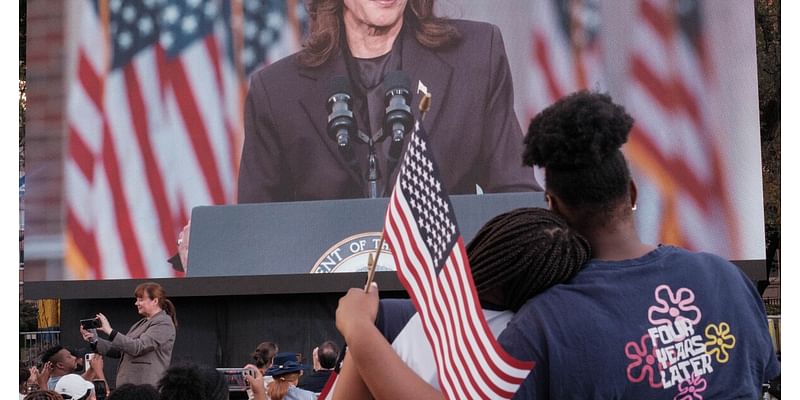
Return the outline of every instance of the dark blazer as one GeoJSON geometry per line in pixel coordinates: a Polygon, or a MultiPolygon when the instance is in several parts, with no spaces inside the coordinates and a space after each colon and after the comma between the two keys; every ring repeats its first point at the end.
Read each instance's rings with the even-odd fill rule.
{"type": "Polygon", "coordinates": [[[176,330],[171,317],[166,312],[162,310],[149,319],[144,318],[135,323],[125,335],[118,331],[111,341],[99,337],[96,344],[96,350],[101,354],[120,359],[118,371],[116,378],[116,388],[126,383],[141,384],[149,384],[156,386],[158,381],[169,366],[176,335],[176,330]]]}
{"type": "Polygon", "coordinates": [[[297,387],[303,389],[316,393],[320,393],[324,387],[333,371],[331,370],[320,370],[318,371],[313,371],[309,374],[301,376],[297,387]]]}
{"type": "MultiPolygon", "coordinates": [[[[419,81],[427,86],[432,95],[431,107],[422,125],[426,129],[445,184],[450,194],[476,193],[476,183],[486,192],[507,192],[541,190],[535,180],[532,168],[522,166],[523,137],[513,106],[512,80],[501,34],[496,26],[486,23],[452,20],[463,38],[457,45],[435,51],[421,46],[411,34],[402,34],[402,70],[410,77],[411,91],[416,92],[419,81]]],[[[261,70],[252,77],[245,107],[245,138],[240,170],[238,199],[239,203],[352,198],[367,197],[366,155],[356,161],[360,171],[349,167],[334,140],[327,135],[327,100],[330,82],[334,76],[347,76],[346,62],[341,54],[318,68],[301,67],[289,56],[261,70]]],[[[411,107],[417,121],[420,95],[415,94],[411,107]]],[[[378,157],[386,161],[389,139],[378,150],[378,157]]],[[[392,174],[392,183],[399,167],[392,174]]]]}

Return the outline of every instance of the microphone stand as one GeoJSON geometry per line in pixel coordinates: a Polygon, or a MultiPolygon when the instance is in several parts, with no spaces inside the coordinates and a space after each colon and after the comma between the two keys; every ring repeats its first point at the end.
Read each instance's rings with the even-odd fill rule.
{"type": "Polygon", "coordinates": [[[369,184],[369,198],[378,198],[377,187],[377,181],[380,177],[380,173],[376,157],[374,142],[372,138],[369,138],[368,145],[369,147],[368,164],[367,180],[369,184]]]}

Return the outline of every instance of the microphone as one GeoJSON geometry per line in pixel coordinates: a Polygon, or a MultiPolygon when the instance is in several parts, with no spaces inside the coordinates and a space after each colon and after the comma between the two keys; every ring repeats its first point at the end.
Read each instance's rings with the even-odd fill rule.
{"type": "Polygon", "coordinates": [[[330,95],[327,101],[328,118],[327,129],[328,135],[336,141],[341,150],[349,145],[349,139],[351,134],[356,134],[357,130],[356,122],[351,111],[352,101],[350,93],[350,84],[348,79],[343,76],[337,76],[332,79],[329,88],[330,95]]]}
{"type": "Polygon", "coordinates": [[[383,131],[387,133],[391,132],[393,143],[397,143],[402,142],[404,135],[412,130],[413,122],[413,118],[409,104],[410,104],[412,95],[409,89],[410,84],[408,76],[401,71],[393,71],[388,74],[384,80],[383,85],[385,89],[385,102],[386,106],[385,113],[383,131]]]}

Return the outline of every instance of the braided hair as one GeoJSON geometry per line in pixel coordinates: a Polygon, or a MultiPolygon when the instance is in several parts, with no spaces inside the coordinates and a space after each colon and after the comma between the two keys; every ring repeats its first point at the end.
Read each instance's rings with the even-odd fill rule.
{"type": "Polygon", "coordinates": [[[588,91],[579,91],[561,99],[534,117],[525,138],[524,164],[544,167],[547,189],[575,212],[573,226],[603,225],[612,218],[619,202],[625,201],[629,193],[631,175],[624,156],[620,149],[627,140],[634,121],[622,106],[613,103],[609,95],[588,91]]]}
{"type": "Polygon", "coordinates": [[[557,214],[542,208],[520,208],[496,216],[484,225],[466,247],[476,288],[480,299],[484,299],[490,294],[499,289],[504,299],[504,305],[515,312],[531,297],[556,284],[567,281],[575,275],[590,257],[590,247],[588,241],[573,230],[557,214]]]}

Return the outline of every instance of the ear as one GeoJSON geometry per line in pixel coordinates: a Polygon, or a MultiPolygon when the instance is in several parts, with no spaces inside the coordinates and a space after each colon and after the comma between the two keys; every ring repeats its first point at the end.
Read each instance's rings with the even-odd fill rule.
{"type": "Polygon", "coordinates": [[[562,215],[560,211],[560,207],[559,203],[558,198],[549,192],[545,192],[545,199],[547,203],[549,210],[557,214],[562,215]]]}
{"type": "Polygon", "coordinates": [[[638,193],[636,183],[632,180],[631,179],[629,186],[629,187],[631,206],[632,209],[635,210],[637,206],[638,193]]]}

